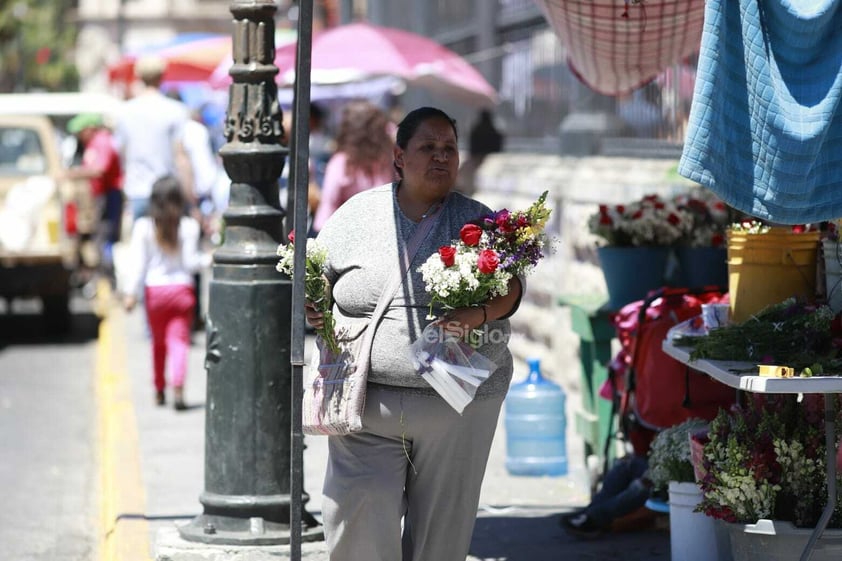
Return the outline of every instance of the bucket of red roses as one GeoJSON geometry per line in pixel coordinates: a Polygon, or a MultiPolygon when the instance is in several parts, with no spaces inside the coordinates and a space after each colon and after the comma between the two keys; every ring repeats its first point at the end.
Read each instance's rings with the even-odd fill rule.
{"type": "Polygon", "coordinates": [[[691,224],[689,215],[672,201],[667,201],[655,193],[626,205],[600,205],[598,211],[588,219],[589,231],[598,237],[597,253],[608,291],[609,307],[617,310],[630,302],[644,299],[648,293],[668,284],[668,267],[673,249],[677,242],[686,236],[691,224]]]}
{"type": "Polygon", "coordinates": [[[722,287],[723,292],[727,291],[728,281],[727,248],[726,234],[731,224],[738,219],[739,213],[710,191],[700,187],[678,195],[673,199],[676,206],[684,211],[689,220],[689,225],[685,229],[685,234],[677,243],[675,250],[678,268],[677,283],[681,286],[692,288],[710,286],[722,287]]]}

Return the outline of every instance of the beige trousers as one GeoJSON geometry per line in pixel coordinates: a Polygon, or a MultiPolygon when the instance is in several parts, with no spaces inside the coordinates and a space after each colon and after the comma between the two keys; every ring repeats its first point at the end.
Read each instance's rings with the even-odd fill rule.
{"type": "Polygon", "coordinates": [[[329,457],[323,493],[323,521],[331,561],[466,561],[478,508],[481,486],[503,398],[477,400],[468,405],[461,416],[441,398],[409,394],[370,384],[367,393],[362,432],[351,435],[329,437],[329,457]]]}

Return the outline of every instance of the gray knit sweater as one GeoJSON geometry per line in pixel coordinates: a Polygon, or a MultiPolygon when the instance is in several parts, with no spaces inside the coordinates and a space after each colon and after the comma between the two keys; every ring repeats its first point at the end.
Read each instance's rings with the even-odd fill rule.
{"type": "MultiPolygon", "coordinates": [[[[329,265],[328,277],[332,285],[335,316],[339,327],[362,323],[372,315],[382,290],[399,266],[399,255],[418,225],[402,214],[397,202],[395,184],[387,184],[361,193],[351,198],[332,215],[318,235],[318,240],[327,248],[329,265]]],[[[430,255],[459,237],[459,231],[464,224],[491,212],[485,205],[455,192],[449,195],[435,224],[413,259],[407,281],[398,290],[376,331],[372,349],[369,382],[432,395],[437,395],[422,377],[416,374],[410,359],[410,344],[420,336],[427,323],[430,299],[418,268],[430,255]]],[[[496,364],[497,369],[478,389],[476,398],[506,395],[512,375],[513,363],[508,346],[510,327],[508,320],[498,320],[487,323],[487,342],[477,350],[496,364]]]]}

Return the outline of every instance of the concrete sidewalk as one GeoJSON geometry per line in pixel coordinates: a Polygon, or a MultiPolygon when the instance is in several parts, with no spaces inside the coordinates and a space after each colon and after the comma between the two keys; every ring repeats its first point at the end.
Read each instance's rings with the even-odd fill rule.
{"type": "MultiPolygon", "coordinates": [[[[151,377],[151,352],[142,311],[126,314],[114,303],[108,318],[112,333],[110,344],[124,356],[122,376],[130,389],[130,410],[136,423],[136,458],[140,465],[138,482],[122,481],[118,472],[110,490],[115,505],[130,504],[132,511],[115,510],[111,515],[113,527],[132,524],[148,547],[148,556],[137,550],[135,558],[112,557],[121,561],[156,559],[160,561],[199,560],[252,560],[289,558],[289,546],[241,548],[195,544],[179,539],[177,526],[188,522],[203,511],[198,498],[204,487],[205,337],[203,333],[195,333],[185,391],[188,411],[175,412],[170,394],[166,408],[154,405],[151,377]],[[120,494],[138,493],[143,499],[133,502],[121,501],[120,494]],[[142,486],[140,494],[132,486],[142,486]]],[[[558,525],[558,514],[588,503],[588,478],[584,465],[582,445],[572,429],[568,428],[569,475],[562,477],[512,477],[505,470],[505,421],[501,415],[488,466],[469,560],[552,561],[567,559],[640,561],[654,559],[668,560],[670,555],[669,533],[663,529],[608,534],[598,540],[580,541],[565,534],[558,525]]],[[[319,520],[321,512],[321,493],[326,455],[326,438],[307,436],[305,440],[304,489],[311,497],[306,509],[319,520]]],[[[304,559],[327,560],[324,542],[302,545],[304,559]]],[[[567,415],[571,419],[579,396],[569,394],[567,415]]],[[[127,551],[125,544],[112,543],[110,551],[127,551]]],[[[516,367],[515,380],[526,374],[525,365],[516,367]]],[[[134,454],[127,459],[116,458],[110,465],[126,465],[134,454]]],[[[113,531],[113,540],[125,540],[124,533],[113,531]]]]}

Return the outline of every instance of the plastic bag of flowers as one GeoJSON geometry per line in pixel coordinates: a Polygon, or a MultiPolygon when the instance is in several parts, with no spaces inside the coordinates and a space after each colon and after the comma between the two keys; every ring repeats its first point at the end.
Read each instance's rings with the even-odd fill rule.
{"type": "MultiPolygon", "coordinates": [[[[814,528],[826,504],[826,457],[823,396],[819,394],[789,395],[746,394],[744,405],[734,407],[728,411],[722,410],[710,425],[707,442],[703,448],[705,476],[701,483],[703,498],[697,509],[709,516],[733,523],[754,524],[761,519],[771,519],[793,523],[797,527],[814,528]]],[[[842,528],[842,512],[837,508],[830,520],[829,527],[842,528]]]]}

